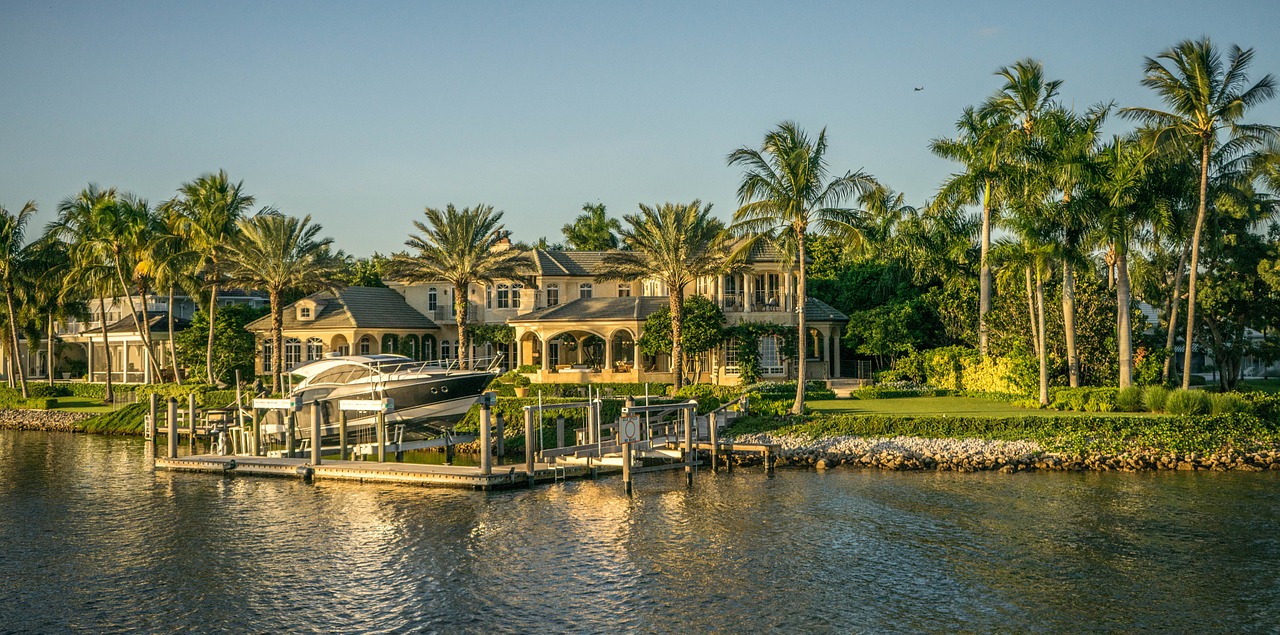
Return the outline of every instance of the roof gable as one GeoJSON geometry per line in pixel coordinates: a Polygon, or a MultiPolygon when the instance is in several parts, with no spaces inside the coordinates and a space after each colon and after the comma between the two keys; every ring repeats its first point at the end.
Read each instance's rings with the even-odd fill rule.
{"type": "MultiPolygon", "coordinates": [[[[409,305],[401,294],[390,288],[372,287],[347,287],[337,292],[319,292],[290,305],[282,310],[282,321],[284,330],[373,328],[392,329],[438,329],[432,320],[409,305]],[[316,308],[313,319],[299,320],[296,308],[299,303],[312,303],[316,308]]],[[[271,327],[269,315],[247,325],[246,329],[252,331],[268,331],[271,327]]]]}

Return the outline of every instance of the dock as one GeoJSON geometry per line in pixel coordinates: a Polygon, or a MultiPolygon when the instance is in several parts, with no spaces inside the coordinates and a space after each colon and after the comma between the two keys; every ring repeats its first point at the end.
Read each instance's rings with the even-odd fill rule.
{"type": "Polygon", "coordinates": [[[461,488],[487,491],[526,487],[563,480],[592,477],[603,471],[618,471],[617,467],[603,466],[536,464],[532,476],[523,464],[493,466],[490,474],[483,474],[480,466],[469,466],[338,460],[324,459],[320,465],[312,465],[309,459],[210,455],[198,455],[176,458],[155,458],[155,467],[160,470],[236,475],[296,478],[319,480],[349,481],[364,483],[394,483],[427,486],[461,488]]]}

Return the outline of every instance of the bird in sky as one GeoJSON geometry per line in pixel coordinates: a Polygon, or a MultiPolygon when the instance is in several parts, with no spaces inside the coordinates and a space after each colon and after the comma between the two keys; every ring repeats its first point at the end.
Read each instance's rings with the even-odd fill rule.
{"type": "Polygon", "coordinates": [[[915,92],[919,92],[924,90],[924,86],[918,86],[920,87],[915,87],[914,90],[915,92]]]}

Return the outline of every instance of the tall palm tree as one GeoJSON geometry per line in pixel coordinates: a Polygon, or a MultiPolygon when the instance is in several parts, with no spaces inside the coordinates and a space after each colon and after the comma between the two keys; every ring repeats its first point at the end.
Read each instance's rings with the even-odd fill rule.
{"type": "Polygon", "coordinates": [[[1080,386],[1080,363],[1076,341],[1075,268],[1087,262],[1086,239],[1094,224],[1095,214],[1079,197],[1097,174],[1095,159],[1098,151],[1101,128],[1112,106],[1106,104],[1095,106],[1082,115],[1059,108],[1048,111],[1044,119],[1041,133],[1047,177],[1061,197],[1056,204],[1056,259],[1061,263],[1063,320],[1070,387],[1080,386]]]}
{"type": "Polygon", "coordinates": [[[1044,293],[1044,281],[1052,272],[1054,245],[1052,230],[1044,216],[1030,211],[1024,211],[1006,219],[1007,226],[1017,237],[1001,240],[993,251],[993,259],[1002,265],[1000,276],[1002,280],[1010,280],[1020,268],[1025,278],[1030,328],[1035,352],[1039,362],[1039,400],[1042,405],[1048,405],[1048,357],[1044,293]]]}
{"type": "Polygon", "coordinates": [[[405,244],[416,251],[415,255],[395,254],[389,266],[390,275],[406,282],[432,282],[445,281],[454,287],[455,317],[458,330],[458,358],[465,367],[470,367],[471,356],[467,325],[468,292],[471,284],[488,283],[498,279],[514,279],[526,274],[534,267],[533,261],[522,251],[504,247],[502,241],[506,236],[501,220],[503,213],[483,204],[459,210],[450,204],[443,210],[429,207],[425,209],[426,222],[413,221],[419,234],[412,234],[405,244]]]}
{"type": "Polygon", "coordinates": [[[334,286],[344,261],[330,250],[333,238],[317,236],[323,227],[312,223],[309,215],[300,219],[269,210],[239,221],[239,237],[231,246],[226,256],[230,269],[230,281],[245,287],[267,291],[272,319],[272,391],[280,393],[283,356],[282,294],[290,290],[308,293],[334,286]]]}
{"type": "Polygon", "coordinates": [[[858,210],[839,206],[844,202],[875,186],[874,178],[862,172],[848,172],[836,178],[830,178],[826,157],[828,145],[824,128],[814,141],[795,122],[787,121],[765,135],[761,148],[742,147],[728,155],[728,165],[743,165],[744,173],[738,191],[739,209],[734,213],[732,232],[749,238],[742,247],[747,249],[755,240],[768,239],[786,247],[798,265],[797,314],[798,344],[798,381],[796,397],[791,413],[803,414],[806,373],[807,329],[805,311],[806,295],[806,239],[811,234],[849,234],[857,232],[858,210]]]}
{"type": "Polygon", "coordinates": [[[8,354],[19,381],[22,397],[26,398],[29,396],[24,367],[19,357],[18,330],[21,321],[17,312],[15,302],[15,291],[21,280],[32,254],[25,240],[26,227],[31,217],[38,211],[35,201],[28,201],[15,215],[0,205],[0,285],[3,289],[6,303],[10,350],[8,354]]]}
{"type": "Polygon", "coordinates": [[[618,234],[621,230],[619,219],[607,217],[605,205],[587,203],[582,206],[583,213],[576,218],[573,223],[564,225],[562,230],[569,248],[578,250],[599,251],[619,248],[618,234]]]}
{"type": "Polygon", "coordinates": [[[930,149],[935,155],[962,163],[964,171],[950,176],[940,190],[936,203],[953,206],[959,204],[982,204],[979,288],[979,350],[983,356],[989,354],[987,316],[991,309],[992,287],[992,273],[989,261],[991,246],[991,232],[998,206],[998,197],[1007,169],[1007,143],[1009,120],[1003,113],[988,109],[980,111],[968,106],[956,124],[959,136],[949,139],[935,139],[930,142],[930,149]]]}
{"type": "Polygon", "coordinates": [[[181,384],[183,380],[176,353],[174,304],[175,290],[181,288],[191,297],[198,296],[199,284],[196,275],[200,255],[183,240],[180,234],[181,216],[176,210],[161,208],[158,220],[162,230],[146,254],[146,259],[139,265],[153,281],[156,289],[165,289],[167,293],[167,306],[168,352],[175,382],[181,384]]]}
{"type": "Polygon", "coordinates": [[[150,324],[146,311],[146,287],[140,290],[142,304],[140,320],[138,306],[134,303],[133,282],[138,274],[140,263],[146,259],[146,254],[152,247],[157,237],[157,219],[146,201],[126,193],[110,205],[102,206],[96,218],[94,236],[90,244],[101,253],[105,254],[116,276],[121,294],[125,297],[136,333],[141,341],[146,362],[158,379],[161,369],[154,358],[150,337],[150,324]]]}
{"type": "MultiPolygon", "coordinates": [[[[58,217],[48,228],[46,234],[66,243],[75,274],[67,277],[68,283],[79,288],[98,300],[101,333],[103,338],[105,374],[104,401],[109,404],[114,401],[112,381],[112,359],[110,354],[106,302],[106,298],[111,295],[114,284],[110,263],[101,251],[97,228],[98,218],[106,209],[115,205],[119,196],[114,188],[101,189],[95,184],[91,184],[77,194],[63,199],[58,205],[58,217]]],[[[89,367],[89,377],[92,378],[93,369],[89,367]]]]}
{"type": "Polygon", "coordinates": [[[1196,151],[1200,156],[1199,205],[1190,248],[1187,319],[1182,384],[1184,389],[1189,388],[1195,321],[1196,295],[1201,237],[1207,210],[1207,194],[1211,157],[1217,147],[1236,156],[1275,137],[1278,128],[1267,125],[1242,123],[1246,111],[1273,97],[1276,91],[1275,79],[1269,73],[1250,87],[1247,72],[1254,54],[1252,50],[1232,45],[1225,68],[1219,50],[1206,37],[1200,40],[1186,40],[1152,58],[1146,58],[1142,85],[1153,89],[1169,110],[1135,107],[1122,109],[1121,113],[1148,126],[1154,143],[1171,143],[1196,151]],[[1226,139],[1220,138],[1225,130],[1226,139]]]}
{"type": "Polygon", "coordinates": [[[623,217],[628,226],[619,231],[627,251],[615,250],[605,254],[599,279],[632,281],[643,279],[655,279],[667,287],[671,318],[672,338],[671,362],[676,390],[683,386],[685,369],[682,342],[684,295],[685,287],[696,282],[698,278],[715,274],[724,269],[730,256],[728,237],[724,224],[710,215],[712,205],[695,200],[686,204],[667,203],[651,207],[641,204],[639,213],[623,217]]]}
{"type": "Polygon", "coordinates": [[[192,249],[200,255],[203,280],[210,293],[208,315],[210,327],[207,346],[206,379],[211,384],[215,382],[213,371],[213,353],[218,291],[227,267],[224,252],[235,238],[239,221],[255,203],[255,198],[243,192],[243,181],[232,183],[224,170],[215,174],[205,174],[193,181],[183,184],[178,190],[178,196],[165,203],[165,211],[179,214],[177,228],[192,249]]]}
{"type": "Polygon", "coordinates": [[[67,283],[74,270],[68,246],[47,233],[34,243],[32,266],[24,283],[29,304],[38,322],[43,321],[47,347],[48,371],[45,376],[49,385],[53,385],[56,355],[57,334],[55,330],[56,324],[72,319],[87,320],[88,314],[82,299],[82,286],[67,283]]]}

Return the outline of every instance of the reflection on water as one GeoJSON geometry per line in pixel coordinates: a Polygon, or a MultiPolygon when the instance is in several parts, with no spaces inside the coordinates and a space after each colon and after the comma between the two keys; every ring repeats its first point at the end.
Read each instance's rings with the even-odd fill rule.
{"type": "Polygon", "coordinates": [[[985,474],[779,471],[771,480],[755,469],[700,477],[690,491],[679,473],[639,475],[634,498],[626,499],[616,478],[497,493],[148,472],[139,439],[0,431],[0,631],[438,631],[705,632],[784,631],[1274,631],[1280,610],[1280,474],[1212,473],[1100,474],[985,474]]]}

